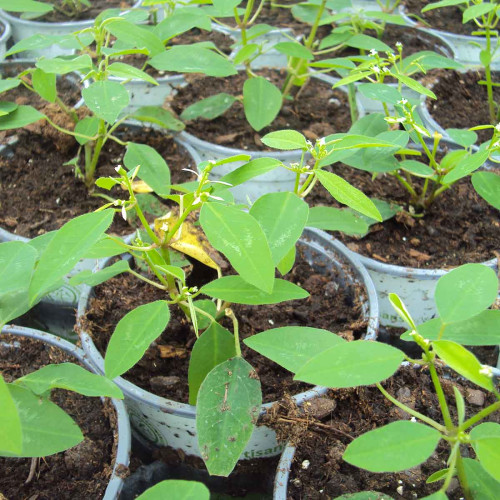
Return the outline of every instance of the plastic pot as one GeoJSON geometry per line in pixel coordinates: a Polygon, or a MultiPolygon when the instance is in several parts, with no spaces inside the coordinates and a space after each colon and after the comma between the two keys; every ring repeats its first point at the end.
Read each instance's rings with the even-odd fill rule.
{"type": "MultiPolygon", "coordinates": [[[[397,293],[407,307],[415,322],[419,324],[431,319],[437,315],[434,300],[434,292],[438,279],[452,269],[423,269],[394,265],[381,262],[352,251],[347,250],[358,257],[369,273],[376,288],[380,311],[380,322],[381,326],[402,327],[407,326],[396,313],[388,298],[389,293],[397,293]]],[[[498,263],[496,258],[482,263],[498,272],[498,263]]],[[[456,149],[457,145],[449,140],[443,139],[441,144],[451,149],[456,149]]]]}
{"type": "MultiPolygon", "coordinates": [[[[402,4],[399,8],[400,15],[404,18],[408,25],[412,26],[422,31],[435,36],[439,36],[447,42],[453,49],[455,61],[467,66],[481,66],[480,59],[480,54],[481,50],[486,49],[486,41],[484,37],[456,34],[431,28],[423,28],[409,16],[402,4]]],[[[500,69],[500,60],[492,60],[491,65],[492,69],[500,69]]]]}
{"type": "MultiPolygon", "coordinates": [[[[128,467],[130,458],[131,446],[131,433],[128,415],[123,401],[115,399],[110,399],[115,409],[117,418],[117,436],[116,457],[112,474],[104,495],[103,500],[117,500],[122,489],[123,485],[123,474],[120,474],[120,469],[128,467]]],[[[85,354],[81,349],[70,343],[58,337],[47,333],[32,329],[15,326],[7,326],[2,329],[1,333],[30,338],[38,340],[50,345],[58,348],[75,358],[86,368],[90,371],[96,372],[86,358],[85,354]]]]}
{"type": "Polygon", "coordinates": [[[0,19],[0,30],[4,30],[3,31],[0,37],[0,61],[4,59],[6,51],[7,51],[7,42],[9,39],[11,35],[11,28],[9,23],[5,20],[0,19]]]}
{"type": "MultiPolygon", "coordinates": [[[[182,130],[178,136],[179,142],[191,145],[197,152],[202,161],[223,159],[235,155],[248,154],[253,159],[265,157],[273,157],[287,164],[300,162],[302,150],[282,151],[260,151],[234,148],[218,145],[199,138],[182,130]]],[[[254,178],[244,184],[230,189],[237,203],[247,203],[249,197],[253,201],[262,195],[270,192],[293,191],[296,177],[294,172],[281,168],[276,169],[254,178]]],[[[244,162],[234,162],[229,164],[222,165],[213,170],[211,178],[217,180],[246,163],[244,162]]],[[[313,77],[333,85],[338,79],[323,75],[313,75],[313,77]]],[[[362,105],[358,103],[359,116],[363,117],[365,113],[362,105]]],[[[347,88],[339,87],[342,91],[347,92],[347,88]]]]}
{"type": "Polygon", "coordinates": [[[273,500],[287,500],[288,483],[292,464],[296,449],[295,446],[287,445],[283,451],[277,469],[275,477],[273,496],[273,500]]]}
{"type": "MultiPolygon", "coordinates": [[[[115,381],[125,394],[125,402],[130,415],[133,428],[147,440],[158,446],[171,446],[192,455],[201,456],[198,447],[196,425],[196,407],[163,398],[146,391],[121,377],[117,377],[115,381]]],[[[363,316],[369,322],[364,339],[371,340],[376,338],[378,330],[378,306],[375,289],[366,271],[356,258],[349,253],[345,246],[320,230],[306,229],[299,242],[299,246],[309,262],[320,270],[335,266],[339,271],[341,278],[339,285],[352,284],[360,285],[363,290],[362,306],[363,316]]],[[[284,447],[276,441],[275,432],[264,426],[257,426],[240,460],[279,455],[284,447]]],[[[104,373],[104,360],[94,344],[90,335],[80,328],[80,338],[82,346],[91,362],[100,373],[104,373]]],[[[85,287],[80,299],[77,314],[78,320],[85,315],[92,292],[91,287],[85,287]]],[[[314,397],[325,393],[325,388],[315,387],[293,397],[298,405],[314,397]]],[[[266,412],[274,403],[262,404],[261,414],[266,412]]]]}
{"type": "MultiPolygon", "coordinates": [[[[3,10],[0,10],[0,16],[11,24],[13,41],[16,43],[35,34],[50,36],[68,35],[81,30],[94,26],[94,19],[87,20],[64,22],[47,22],[22,19],[3,10]]],[[[59,45],[57,44],[48,47],[34,50],[26,51],[22,53],[22,58],[31,58],[35,59],[43,56],[48,58],[52,58],[57,56],[70,55],[75,53],[75,49],[63,44],[59,45]]],[[[139,7],[143,0],[136,0],[131,8],[139,7]]]]}

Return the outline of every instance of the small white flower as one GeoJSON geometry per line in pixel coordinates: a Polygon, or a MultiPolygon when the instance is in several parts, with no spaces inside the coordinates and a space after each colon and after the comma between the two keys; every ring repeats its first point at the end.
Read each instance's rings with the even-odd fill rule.
{"type": "Polygon", "coordinates": [[[499,132],[500,132],[500,123],[498,123],[495,127],[496,131],[499,132]]]}
{"type": "Polygon", "coordinates": [[[164,222],[161,227],[161,229],[162,231],[167,232],[169,229],[168,223],[164,222]]]}
{"type": "Polygon", "coordinates": [[[118,174],[121,168],[121,165],[117,165],[115,168],[115,170],[118,174]]]}
{"type": "Polygon", "coordinates": [[[321,138],[317,140],[317,145],[320,147],[325,146],[326,142],[325,144],[325,139],[323,138],[321,138]]]}
{"type": "Polygon", "coordinates": [[[408,103],[407,99],[404,98],[399,101],[398,100],[398,104],[405,105],[408,103]]]}
{"type": "Polygon", "coordinates": [[[399,42],[396,42],[395,46],[398,48],[401,48],[403,46],[401,42],[397,41],[399,42]]]}
{"type": "Polygon", "coordinates": [[[413,417],[409,420],[414,423],[418,421],[417,420],[415,417],[413,417]]]}
{"type": "Polygon", "coordinates": [[[493,377],[493,371],[492,367],[486,365],[482,365],[481,369],[480,369],[479,373],[488,377],[491,378],[493,377]]]}
{"type": "Polygon", "coordinates": [[[127,219],[127,214],[125,205],[122,205],[121,213],[122,217],[126,222],[127,219]]]}
{"type": "Polygon", "coordinates": [[[372,56],[376,56],[378,52],[375,49],[371,49],[369,52],[370,55],[372,56]]]}
{"type": "Polygon", "coordinates": [[[379,74],[381,71],[379,66],[375,65],[373,67],[372,65],[372,69],[375,73],[379,74]]]}

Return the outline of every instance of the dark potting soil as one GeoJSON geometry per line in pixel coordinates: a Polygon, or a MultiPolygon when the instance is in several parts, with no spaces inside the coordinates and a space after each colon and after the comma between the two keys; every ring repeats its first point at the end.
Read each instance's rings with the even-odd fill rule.
{"type": "MultiPolygon", "coordinates": [[[[91,7],[87,7],[82,4],[84,8],[76,14],[68,16],[66,13],[68,12],[67,8],[63,10],[63,12],[57,9],[41,17],[36,19],[36,21],[47,22],[67,22],[89,20],[95,19],[102,11],[112,8],[118,8],[125,9],[129,8],[134,4],[136,0],[91,0],[91,7]]],[[[66,0],[42,0],[46,3],[50,3],[59,8],[65,4],[66,0]]],[[[17,15],[17,13],[10,13],[13,15],[17,15]]]]}
{"type": "MultiPolygon", "coordinates": [[[[432,116],[443,128],[469,128],[474,126],[490,124],[490,119],[486,86],[478,84],[478,81],[484,80],[484,72],[472,71],[465,73],[459,73],[451,70],[444,73],[439,72],[432,89],[438,100],[427,99],[426,104],[432,116]]],[[[490,140],[492,136],[491,129],[476,131],[480,143],[490,140]]],[[[493,92],[495,103],[500,102],[500,88],[493,86],[493,92]]],[[[492,76],[494,83],[498,83],[500,79],[500,74],[494,72],[492,76]]]]}
{"type": "MultiPolygon", "coordinates": [[[[27,237],[33,237],[58,228],[73,217],[95,210],[106,202],[102,198],[90,195],[83,182],[75,178],[73,167],[63,164],[76,156],[78,148],[71,137],[58,133],[54,136],[54,129],[43,121],[27,127],[31,130],[18,132],[19,142],[12,146],[14,156],[0,157],[0,183],[2,194],[0,202],[0,225],[9,231],[27,237]]],[[[139,132],[125,133],[122,139],[153,146],[167,162],[171,170],[173,183],[180,183],[193,180],[194,175],[181,170],[185,168],[196,168],[193,161],[186,151],[170,138],[155,130],[148,128],[141,128],[139,132]]],[[[102,151],[100,162],[97,169],[97,176],[116,176],[115,166],[122,165],[125,148],[112,141],[108,141],[102,151]]],[[[131,227],[117,215],[111,230],[120,234],[131,233],[131,227]]],[[[124,192],[118,187],[110,195],[114,194],[119,198],[124,198],[124,192]]]]}
{"type": "MultiPolygon", "coordinates": [[[[450,450],[442,440],[436,450],[426,462],[406,471],[395,473],[372,473],[353,466],[343,460],[342,456],[348,444],[358,436],[396,420],[409,419],[410,416],[389,402],[375,386],[331,390],[327,396],[314,400],[302,410],[292,404],[281,402],[274,406],[274,412],[268,413],[264,419],[265,423],[277,429],[279,440],[288,440],[297,447],[288,484],[287,499],[325,500],[346,494],[369,490],[384,493],[392,497],[410,500],[424,497],[439,489],[442,483],[426,484],[426,479],[433,473],[442,469],[450,450]]],[[[427,370],[406,367],[400,369],[395,376],[382,384],[389,393],[408,406],[441,423],[442,419],[437,398],[427,370]]],[[[454,405],[453,384],[461,392],[466,402],[466,418],[478,413],[482,408],[494,402],[494,398],[462,379],[454,383],[445,378],[441,378],[443,389],[448,400],[453,421],[458,421],[454,405]]],[[[453,479],[448,494],[450,499],[458,500],[462,495],[457,479],[453,479]]],[[[498,411],[489,417],[494,422],[500,422],[500,415],[498,411]]],[[[463,455],[474,457],[472,449],[463,449],[463,455]]]]}
{"type": "MultiPolygon", "coordinates": [[[[198,119],[187,123],[186,131],[204,140],[228,147],[253,150],[268,150],[259,138],[272,131],[286,129],[298,130],[311,140],[339,132],[346,132],[351,126],[350,111],[346,94],[340,90],[332,90],[332,83],[326,83],[312,77],[300,92],[300,96],[291,101],[285,100],[280,112],[272,124],[257,132],[253,130],[246,120],[242,103],[236,102],[221,116],[213,120],[198,119]]],[[[244,82],[246,77],[240,74],[224,78],[189,77],[190,84],[180,90],[172,99],[170,104],[174,111],[180,115],[185,108],[201,99],[223,92],[236,96],[241,96],[244,82]]],[[[261,73],[280,89],[285,77],[285,71],[272,70],[261,73]]]]}
{"type": "MultiPolygon", "coordinates": [[[[2,498],[11,499],[27,498],[41,500],[65,499],[70,500],[84,500],[102,498],[110,478],[115,455],[116,443],[116,415],[113,407],[108,400],[103,404],[99,398],[85,397],[69,391],[61,390],[53,390],[51,399],[74,419],[86,437],[83,442],[67,451],[41,458],[34,477],[30,484],[25,484],[30,472],[31,458],[0,458],[0,490],[2,498]]],[[[75,362],[75,360],[60,350],[31,339],[25,339],[15,336],[2,335],[0,346],[0,370],[3,376],[8,382],[30,373],[47,364],[67,362],[75,362]],[[4,344],[21,343],[21,348],[11,348],[4,344]]]]}
{"type": "MultiPolygon", "coordinates": [[[[361,314],[360,296],[363,292],[356,288],[340,289],[337,284],[339,280],[334,269],[314,269],[300,257],[295,267],[285,278],[301,286],[312,295],[307,299],[266,306],[248,306],[235,304],[231,306],[239,320],[240,338],[243,339],[268,329],[294,325],[321,328],[337,333],[350,340],[359,338],[365,333],[367,325],[361,314]]],[[[190,351],[196,339],[193,331],[184,314],[176,308],[171,308],[171,317],[168,327],[157,340],[153,342],[141,360],[124,377],[146,390],[161,396],[181,402],[188,402],[188,367],[190,351]]],[[[105,352],[109,339],[118,321],[129,311],[142,304],[166,298],[162,292],[129,275],[124,275],[112,279],[96,288],[95,293],[96,298],[92,299],[87,313],[80,326],[90,334],[101,353],[105,352]]],[[[305,384],[294,382],[290,373],[241,343],[243,357],[256,369],[262,385],[264,402],[276,400],[286,393],[298,393],[308,388],[305,384]]],[[[232,331],[231,323],[224,320],[224,326],[232,331]]]]}
{"type": "MultiPolygon", "coordinates": [[[[351,237],[341,233],[334,233],[352,250],[385,263],[418,268],[440,268],[459,265],[468,262],[482,262],[495,257],[499,249],[500,233],[500,222],[497,210],[492,207],[475,192],[469,178],[464,178],[440,195],[422,218],[414,218],[406,213],[401,213],[383,223],[371,226],[369,234],[361,238],[351,237]]],[[[369,173],[340,164],[334,171],[368,196],[394,203],[408,210],[406,191],[394,177],[382,174],[373,182],[369,173]]],[[[321,205],[338,206],[324,188],[318,184],[307,200],[311,206],[321,205]]]]}
{"type": "Polygon", "coordinates": [[[418,23],[422,26],[429,27],[442,31],[446,31],[452,33],[466,35],[470,35],[478,29],[474,22],[462,23],[463,17],[463,10],[458,6],[449,6],[421,13],[421,9],[430,3],[428,0],[403,0],[404,5],[407,14],[411,14],[412,19],[416,21],[422,19],[428,24],[418,23]]]}

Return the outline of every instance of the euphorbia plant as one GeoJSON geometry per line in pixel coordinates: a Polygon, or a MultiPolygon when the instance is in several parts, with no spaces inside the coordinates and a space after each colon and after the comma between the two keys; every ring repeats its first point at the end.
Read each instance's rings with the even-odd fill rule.
{"type": "Polygon", "coordinates": [[[500,409],[500,393],[498,389],[499,370],[482,364],[464,345],[497,345],[500,340],[500,311],[487,309],[496,301],[499,284],[498,278],[492,269],[480,264],[467,264],[448,273],[438,281],[435,292],[435,299],[439,317],[419,325],[415,324],[406,308],[397,295],[391,293],[389,298],[397,312],[410,328],[402,337],[405,341],[414,342],[422,351],[422,359],[413,359],[397,348],[377,342],[348,342],[333,335],[329,337],[319,331],[314,335],[307,329],[297,327],[288,330],[286,339],[277,331],[267,331],[245,340],[246,344],[274,361],[295,372],[295,380],[336,388],[356,387],[375,384],[387,399],[408,415],[411,420],[396,421],[361,435],[349,444],[342,457],[348,462],[373,472],[398,472],[418,466],[431,456],[441,440],[449,449],[446,467],[430,476],[426,482],[443,482],[438,491],[427,498],[444,500],[451,481],[454,477],[458,478],[464,496],[469,500],[480,498],[494,498],[500,486],[500,471],[498,467],[498,447],[500,443],[500,424],[484,421],[500,409]],[[399,401],[382,386],[382,381],[394,375],[403,360],[419,366],[424,374],[431,378],[439,404],[441,417],[439,421],[421,413],[399,401]],[[493,401],[473,415],[466,415],[465,401],[455,378],[450,379],[453,386],[454,402],[446,397],[438,371],[447,367],[488,393],[493,401]],[[452,418],[451,403],[455,406],[456,420],[452,418]],[[468,458],[471,446],[476,459],[468,458]]]}

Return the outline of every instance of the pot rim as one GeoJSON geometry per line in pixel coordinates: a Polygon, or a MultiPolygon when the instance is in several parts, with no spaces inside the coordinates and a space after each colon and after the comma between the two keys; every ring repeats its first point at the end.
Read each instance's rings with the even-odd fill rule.
{"type": "Polygon", "coordinates": [[[4,27],[4,31],[0,38],[0,43],[6,43],[9,38],[10,38],[11,34],[11,26],[7,19],[2,19],[0,16],[0,22],[4,27]]]}
{"type": "MultiPolygon", "coordinates": [[[[94,22],[95,18],[76,21],[56,22],[46,22],[42,21],[26,20],[19,17],[15,16],[4,10],[0,9],[0,16],[12,24],[22,25],[27,28],[32,28],[35,33],[37,29],[43,29],[48,27],[53,28],[57,27],[57,26],[69,28],[75,28],[74,31],[92,26],[94,22]]],[[[123,12],[139,7],[142,3],[142,0],[137,0],[127,9],[123,9],[123,12]]]]}
{"type": "MultiPolygon", "coordinates": [[[[337,257],[341,257],[352,267],[351,274],[363,284],[367,296],[368,310],[365,316],[368,322],[367,332],[364,339],[368,341],[376,339],[378,333],[379,317],[378,301],[375,287],[367,271],[356,256],[351,254],[343,244],[326,233],[320,230],[310,228],[306,228],[302,236],[308,241],[315,250],[323,248],[325,243],[334,247],[337,257]]],[[[196,406],[182,403],[158,396],[133,384],[120,376],[113,379],[126,395],[137,401],[144,402],[156,408],[165,413],[169,413],[190,419],[196,419],[196,406]]],[[[104,360],[88,333],[79,329],[80,341],[85,352],[94,364],[98,372],[104,373],[104,360]]],[[[325,394],[328,388],[317,386],[293,396],[293,398],[299,406],[316,396],[325,394]]],[[[77,324],[85,314],[92,289],[89,285],[84,285],[79,301],[77,311],[77,324]]],[[[265,414],[273,405],[276,401],[262,404],[260,415],[265,414]]],[[[102,268],[110,259],[104,259],[99,263],[102,268]]]]}
{"type": "MultiPolygon", "coordinates": [[[[110,398],[116,412],[117,418],[117,428],[118,440],[116,450],[116,454],[112,474],[106,488],[103,500],[114,500],[118,497],[123,485],[123,480],[119,473],[118,467],[122,465],[128,466],[130,460],[131,444],[131,432],[128,414],[123,401],[112,398],[110,398]]],[[[9,334],[36,339],[55,347],[59,348],[74,357],[90,371],[94,373],[96,371],[84,351],[73,344],[61,338],[45,332],[34,329],[12,325],[7,325],[1,330],[0,334],[9,334]]]]}

